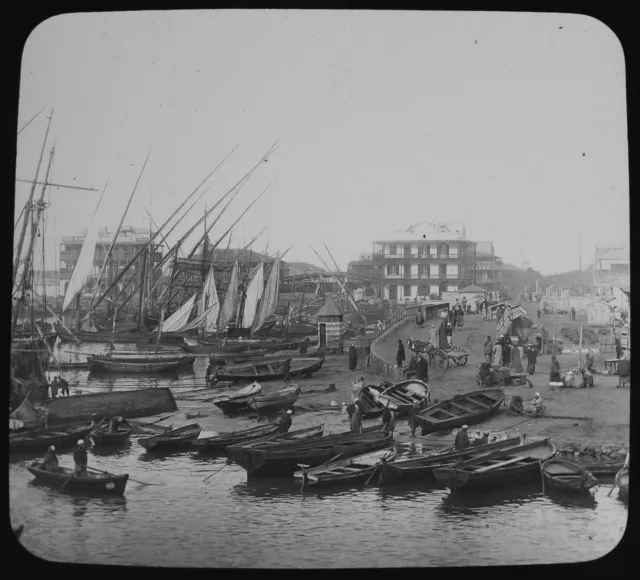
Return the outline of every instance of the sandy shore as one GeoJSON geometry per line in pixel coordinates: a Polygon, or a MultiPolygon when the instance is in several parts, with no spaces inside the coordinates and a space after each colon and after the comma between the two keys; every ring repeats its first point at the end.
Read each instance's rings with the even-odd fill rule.
{"type": "MultiPolygon", "coordinates": [[[[587,418],[591,420],[514,417],[501,410],[496,416],[480,425],[483,430],[496,430],[509,429],[515,434],[553,437],[558,443],[575,442],[598,444],[628,444],[630,419],[630,390],[616,388],[618,381],[616,376],[596,375],[594,388],[549,390],[550,355],[539,356],[535,375],[529,377],[534,387],[520,386],[506,386],[507,396],[520,395],[527,405],[536,391],[543,397],[549,415],[587,418]]],[[[359,359],[357,371],[349,371],[347,355],[328,355],[323,368],[311,378],[298,380],[302,393],[297,402],[291,430],[325,423],[325,434],[349,430],[348,417],[339,411],[341,403],[351,401],[352,381],[364,373],[364,359],[359,359]],[[325,392],[331,383],[335,384],[336,391],[325,392]],[[333,410],[328,409],[332,402],[339,403],[333,410]]],[[[432,401],[478,389],[476,381],[476,365],[482,361],[483,345],[486,336],[495,336],[495,322],[483,321],[480,315],[468,315],[465,319],[465,329],[454,333],[453,344],[462,346],[470,355],[468,364],[463,367],[452,366],[443,372],[431,367],[429,371],[429,385],[432,390],[432,401]]],[[[235,418],[227,418],[209,399],[225,390],[217,388],[210,388],[194,393],[177,395],[179,411],[160,424],[172,424],[176,427],[195,422],[199,423],[205,432],[219,433],[249,428],[258,424],[255,412],[235,418]],[[202,413],[202,417],[187,419],[184,413],[202,413]]],[[[376,345],[376,351],[389,361],[395,360],[397,338],[426,340],[429,326],[419,330],[414,324],[408,324],[376,345]]],[[[447,445],[453,438],[452,431],[416,438],[416,442],[437,442],[447,445]]],[[[403,419],[397,423],[396,441],[410,441],[408,424],[403,419]]],[[[576,355],[558,355],[562,371],[576,366],[576,355]]],[[[282,385],[281,381],[263,384],[265,391],[282,385]]],[[[372,424],[378,420],[365,421],[365,426],[372,424]]],[[[260,423],[269,421],[263,418],[260,423]]]]}

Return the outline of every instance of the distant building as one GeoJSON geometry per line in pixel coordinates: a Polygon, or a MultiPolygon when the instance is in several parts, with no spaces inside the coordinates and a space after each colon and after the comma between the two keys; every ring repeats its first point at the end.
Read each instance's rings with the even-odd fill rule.
{"type": "Polygon", "coordinates": [[[607,245],[596,245],[594,249],[595,250],[593,271],[593,279],[594,285],[605,291],[601,294],[612,294],[611,287],[626,288],[630,287],[630,253],[628,247],[607,245]]]}
{"type": "Polygon", "coordinates": [[[288,262],[287,264],[288,276],[296,276],[303,275],[309,272],[325,272],[324,269],[309,263],[301,262],[288,262]]]}
{"type": "MultiPolygon", "coordinates": [[[[150,240],[150,233],[148,229],[128,227],[122,227],[118,235],[111,257],[114,278],[150,240]]],[[[79,256],[86,233],[86,230],[71,236],[62,236],[60,246],[60,294],[64,295],[74,267],[79,256]]],[[[99,241],[96,245],[92,278],[83,291],[84,296],[92,295],[106,256],[105,250],[109,249],[115,232],[110,232],[105,228],[99,231],[99,241]]],[[[122,279],[122,283],[126,283],[138,273],[138,265],[136,264],[130,268],[122,279]]],[[[154,265],[161,261],[163,254],[155,248],[151,255],[151,263],[154,265]]],[[[109,269],[108,267],[100,283],[100,291],[106,290],[108,282],[109,269]]]]}
{"type": "Polygon", "coordinates": [[[358,260],[353,260],[348,263],[348,273],[352,278],[357,277],[364,291],[363,297],[367,297],[373,294],[380,295],[382,288],[382,283],[383,279],[380,268],[376,266],[371,253],[361,253],[358,260]]]}
{"type": "Polygon", "coordinates": [[[373,259],[375,267],[381,272],[383,298],[400,301],[412,300],[432,294],[440,295],[446,292],[454,292],[475,282],[476,244],[466,238],[466,229],[464,223],[438,222],[422,222],[411,226],[405,231],[373,242],[373,259]]]}
{"type": "Polygon", "coordinates": [[[475,265],[476,277],[475,283],[483,287],[488,290],[496,290],[502,283],[502,274],[503,262],[501,258],[495,255],[494,245],[493,242],[476,242],[476,261],[475,265]]]}

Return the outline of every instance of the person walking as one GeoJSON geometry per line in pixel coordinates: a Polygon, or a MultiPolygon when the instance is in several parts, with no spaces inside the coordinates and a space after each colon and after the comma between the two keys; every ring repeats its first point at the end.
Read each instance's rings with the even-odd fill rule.
{"type": "Polygon", "coordinates": [[[454,445],[457,450],[460,450],[468,448],[470,444],[468,436],[468,425],[463,425],[456,435],[454,445]]]}
{"type": "Polygon", "coordinates": [[[558,361],[555,355],[552,355],[551,359],[550,376],[550,382],[561,382],[560,371],[560,366],[558,361]]]}
{"type": "Polygon", "coordinates": [[[425,357],[424,353],[420,353],[416,369],[416,379],[426,382],[428,381],[428,364],[425,357]]]}
{"type": "Polygon", "coordinates": [[[445,348],[448,348],[452,346],[452,342],[453,328],[451,324],[448,324],[446,329],[447,347],[445,348]]]}
{"type": "Polygon", "coordinates": [[[354,400],[355,410],[351,418],[350,431],[356,433],[362,433],[362,409],[360,400],[357,398],[355,402],[354,400]]]}
{"type": "Polygon", "coordinates": [[[353,343],[351,343],[348,352],[349,366],[349,370],[352,371],[356,369],[357,367],[358,356],[357,351],[353,343]]]}
{"type": "Polygon", "coordinates": [[[487,336],[487,338],[484,344],[484,351],[485,361],[491,365],[493,353],[493,346],[492,341],[490,336],[487,336]]]}
{"type": "Polygon", "coordinates": [[[521,359],[520,348],[516,345],[511,349],[510,368],[511,370],[518,374],[522,372],[522,364],[521,359]]]}
{"type": "Polygon", "coordinates": [[[398,346],[396,359],[398,368],[402,368],[403,363],[405,359],[405,349],[401,339],[398,339],[398,346]]]}
{"type": "Polygon", "coordinates": [[[62,377],[60,377],[59,382],[61,389],[61,396],[64,396],[69,397],[69,383],[62,377]]]}
{"type": "Polygon", "coordinates": [[[527,371],[529,375],[535,375],[535,369],[537,361],[537,357],[538,353],[536,347],[530,345],[527,351],[527,355],[528,366],[527,371]]]}
{"type": "Polygon", "coordinates": [[[540,320],[541,316],[541,312],[540,308],[537,308],[537,319],[540,320]]]}

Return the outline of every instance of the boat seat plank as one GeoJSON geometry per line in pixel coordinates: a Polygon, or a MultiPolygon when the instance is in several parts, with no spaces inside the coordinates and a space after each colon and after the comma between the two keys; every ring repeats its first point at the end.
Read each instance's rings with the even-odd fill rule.
{"type": "Polygon", "coordinates": [[[462,410],[466,413],[474,413],[477,412],[473,409],[468,408],[461,405],[455,402],[451,401],[449,404],[462,410]]]}
{"type": "Polygon", "coordinates": [[[489,409],[493,406],[492,405],[488,405],[477,400],[471,396],[467,397],[470,402],[471,402],[487,409],[489,409]]]}
{"type": "MultiPolygon", "coordinates": [[[[447,411],[441,408],[439,408],[433,410],[433,413],[440,412],[442,412],[453,417],[457,417],[460,415],[457,415],[449,411],[447,411]]],[[[431,414],[426,415],[430,417],[431,414]]]]}
{"type": "Polygon", "coordinates": [[[496,469],[504,466],[513,464],[522,461],[527,458],[519,457],[511,458],[493,465],[485,466],[475,470],[476,473],[496,469]]]}

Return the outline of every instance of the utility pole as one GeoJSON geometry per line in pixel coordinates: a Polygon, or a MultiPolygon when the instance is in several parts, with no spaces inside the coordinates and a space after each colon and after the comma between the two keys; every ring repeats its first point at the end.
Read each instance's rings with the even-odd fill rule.
{"type": "Polygon", "coordinates": [[[578,232],[579,255],[579,271],[580,269],[579,278],[579,292],[581,296],[582,294],[582,269],[581,248],[581,241],[580,228],[578,232]]]}

